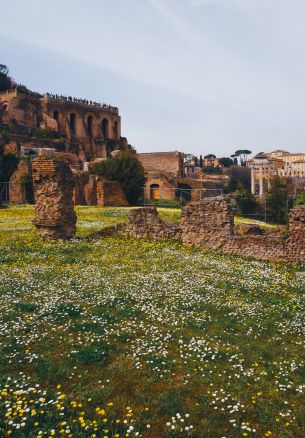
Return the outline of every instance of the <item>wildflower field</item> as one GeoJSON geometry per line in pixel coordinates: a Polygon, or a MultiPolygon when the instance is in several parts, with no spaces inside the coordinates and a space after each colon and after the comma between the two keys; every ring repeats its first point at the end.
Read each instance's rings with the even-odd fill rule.
{"type": "MultiPolygon", "coordinates": [[[[304,287],[305,279],[296,267],[252,260],[184,247],[174,242],[157,242],[112,236],[98,236],[96,230],[127,220],[128,209],[78,207],[78,236],[70,242],[42,242],[31,225],[33,206],[4,208],[0,210],[0,437],[8,437],[148,437],[205,437],[209,438],[254,437],[283,437],[300,438],[305,436],[305,338],[304,287]]],[[[161,210],[161,218],[179,220],[179,213],[174,210],[161,210]]]]}

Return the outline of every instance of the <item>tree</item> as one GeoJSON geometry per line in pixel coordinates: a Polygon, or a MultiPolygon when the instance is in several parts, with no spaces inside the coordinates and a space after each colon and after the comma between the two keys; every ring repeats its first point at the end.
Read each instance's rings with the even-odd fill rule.
{"type": "Polygon", "coordinates": [[[251,214],[255,212],[257,205],[254,197],[249,190],[248,190],[240,184],[238,183],[235,191],[233,195],[234,198],[238,208],[241,214],[251,214]]]}
{"type": "Polygon", "coordinates": [[[247,160],[247,156],[251,154],[252,152],[250,150],[244,149],[240,149],[242,150],[237,150],[232,156],[231,154],[231,158],[239,158],[240,160],[240,165],[245,165],[247,160]]]}
{"type": "Polygon", "coordinates": [[[209,154],[205,156],[204,155],[204,159],[213,159],[217,157],[213,154],[209,154]]]}
{"type": "Polygon", "coordinates": [[[14,83],[12,79],[9,75],[9,71],[6,65],[0,64],[0,92],[8,90],[14,87],[14,83]]]}
{"type": "Polygon", "coordinates": [[[222,157],[224,158],[220,158],[219,161],[221,165],[227,168],[233,165],[234,163],[234,162],[231,158],[227,157],[222,157]]]}
{"type": "Polygon", "coordinates": [[[227,191],[228,193],[232,193],[236,191],[239,185],[239,183],[237,179],[235,177],[231,176],[228,183],[227,187],[227,191]]]}
{"type": "Polygon", "coordinates": [[[270,185],[266,198],[266,207],[267,213],[270,218],[272,222],[283,224],[287,223],[288,217],[288,204],[289,196],[291,189],[291,180],[287,178],[283,178],[275,174],[269,181],[270,185]]]}
{"type": "Polygon", "coordinates": [[[13,154],[5,154],[4,151],[4,145],[0,144],[0,182],[9,182],[9,180],[14,171],[17,169],[19,161],[17,156],[13,154]]]}
{"type": "Polygon", "coordinates": [[[91,168],[90,172],[96,175],[104,177],[108,179],[120,182],[121,184],[127,199],[130,204],[134,204],[138,202],[143,192],[143,188],[145,184],[145,175],[143,166],[133,153],[128,151],[125,151],[118,154],[113,158],[100,162],[91,168]]]}
{"type": "Polygon", "coordinates": [[[202,168],[203,166],[203,158],[201,154],[200,156],[199,163],[199,167],[202,168]]]}

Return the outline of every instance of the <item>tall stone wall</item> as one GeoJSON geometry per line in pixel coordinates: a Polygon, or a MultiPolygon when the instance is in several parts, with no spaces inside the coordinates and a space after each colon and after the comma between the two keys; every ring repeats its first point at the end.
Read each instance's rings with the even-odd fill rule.
{"type": "Polygon", "coordinates": [[[76,229],[76,216],[72,199],[74,183],[74,178],[69,166],[64,160],[56,158],[51,155],[43,155],[32,161],[32,169],[34,190],[36,202],[34,224],[40,237],[54,239],[70,239],[75,235],[76,229]]]}
{"type": "Polygon", "coordinates": [[[305,206],[299,207],[290,212],[288,237],[278,232],[269,232],[258,235],[247,234],[241,235],[236,233],[234,226],[234,219],[229,198],[223,197],[205,199],[199,203],[190,204],[182,210],[182,217],[181,224],[174,224],[161,221],[155,208],[138,209],[131,212],[129,222],[126,229],[127,234],[137,237],[149,237],[154,239],[173,238],[187,245],[192,245],[196,247],[222,251],[227,253],[267,260],[280,260],[293,263],[305,264],[305,206]]]}

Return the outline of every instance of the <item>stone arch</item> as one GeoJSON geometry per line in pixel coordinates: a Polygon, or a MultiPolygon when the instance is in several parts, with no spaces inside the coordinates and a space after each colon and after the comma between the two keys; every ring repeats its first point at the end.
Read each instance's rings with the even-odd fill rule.
{"type": "Polygon", "coordinates": [[[53,119],[55,119],[58,124],[59,122],[59,112],[58,110],[54,110],[53,113],[53,119]]]}
{"type": "Polygon", "coordinates": [[[93,126],[94,120],[92,115],[90,113],[87,117],[87,131],[90,137],[94,136],[93,135],[93,126]]]}
{"type": "Polygon", "coordinates": [[[109,138],[109,122],[107,118],[104,118],[101,123],[102,134],[104,138],[109,138]]]}
{"type": "Polygon", "coordinates": [[[151,184],[150,187],[150,199],[157,200],[161,199],[160,198],[160,185],[158,184],[151,184]]]}
{"type": "Polygon", "coordinates": [[[76,114],[72,112],[72,113],[69,114],[69,125],[71,133],[74,134],[76,133],[76,114]]]}

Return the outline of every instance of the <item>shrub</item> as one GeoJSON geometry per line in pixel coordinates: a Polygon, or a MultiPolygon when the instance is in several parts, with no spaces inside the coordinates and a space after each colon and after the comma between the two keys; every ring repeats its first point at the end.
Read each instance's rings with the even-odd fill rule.
{"type": "Polygon", "coordinates": [[[136,204],[139,200],[143,192],[143,188],[145,184],[145,178],[144,169],[142,165],[133,153],[126,151],[118,154],[113,158],[98,163],[89,170],[94,174],[108,179],[120,182],[127,199],[130,204],[136,204]]]}
{"type": "Polygon", "coordinates": [[[305,190],[301,192],[297,197],[294,203],[294,207],[299,207],[297,206],[304,205],[305,203],[305,190]]]}

